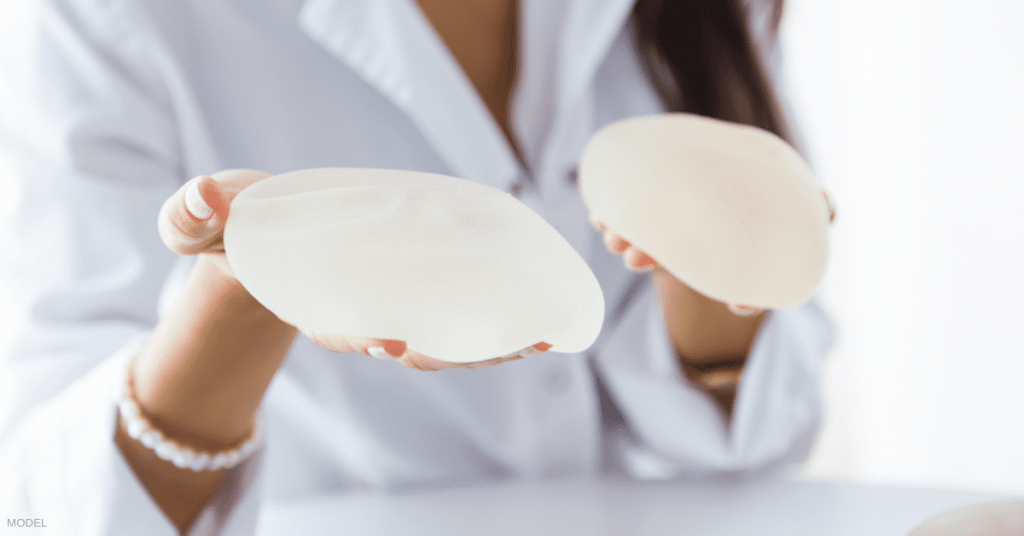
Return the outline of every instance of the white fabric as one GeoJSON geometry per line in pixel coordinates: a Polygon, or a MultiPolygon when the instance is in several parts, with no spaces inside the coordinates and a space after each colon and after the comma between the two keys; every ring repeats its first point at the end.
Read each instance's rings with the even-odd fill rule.
{"type": "Polygon", "coordinates": [[[759,333],[738,393],[733,424],[727,426],[708,397],[686,384],[681,375],[646,276],[627,272],[591,228],[570,173],[590,133],[613,120],[661,110],[631,48],[626,23],[631,0],[526,0],[522,1],[520,73],[511,120],[526,159],[521,166],[478,97],[411,0],[44,0],[31,3],[28,18],[0,37],[0,148],[16,183],[6,191],[14,207],[2,224],[0,270],[17,315],[17,339],[0,363],[0,499],[10,518],[51,517],[57,534],[171,534],[174,530],[129,470],[114,445],[111,391],[120,380],[120,365],[175,298],[192,261],[177,258],[160,244],[154,220],[161,203],[191,176],[232,167],[251,167],[275,173],[314,167],[375,167],[440,172],[507,189],[516,179],[525,184],[520,198],[554,225],[589,263],[604,289],[608,314],[604,331],[588,356],[551,354],[491,368],[424,373],[362,356],[329,354],[304,339],[298,340],[264,400],[267,439],[263,452],[231,474],[231,485],[204,511],[191,534],[247,534],[262,503],[320,492],[450,485],[482,480],[594,474],[615,467],[641,479],[763,471],[806,455],[820,416],[816,371],[832,337],[829,324],[816,305],[771,314],[759,333]]]}

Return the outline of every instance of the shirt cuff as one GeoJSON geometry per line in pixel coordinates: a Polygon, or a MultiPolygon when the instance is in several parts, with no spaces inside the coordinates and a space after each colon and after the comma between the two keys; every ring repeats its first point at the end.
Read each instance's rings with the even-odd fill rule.
{"type": "MultiPolygon", "coordinates": [[[[6,475],[0,486],[0,504],[11,505],[8,516],[40,519],[57,533],[112,536],[145,534],[149,536],[177,536],[177,530],[141,484],[114,441],[116,422],[116,400],[120,393],[127,362],[140,351],[149,333],[134,338],[115,354],[98,365],[51,400],[33,410],[18,429],[6,438],[0,452],[0,474],[6,475]]],[[[258,482],[260,456],[258,452],[230,472],[223,486],[199,515],[188,532],[188,536],[239,535],[254,533],[259,504],[258,482]]]]}
{"type": "Polygon", "coordinates": [[[617,446],[624,466],[634,477],[644,479],[665,479],[723,474],[766,472],[806,457],[812,444],[820,421],[819,365],[832,340],[832,326],[815,301],[796,309],[770,311],[754,340],[737,392],[732,419],[728,423],[710,395],[687,382],[666,329],[656,292],[649,286],[596,356],[597,369],[630,432],[628,440],[617,446]]]}

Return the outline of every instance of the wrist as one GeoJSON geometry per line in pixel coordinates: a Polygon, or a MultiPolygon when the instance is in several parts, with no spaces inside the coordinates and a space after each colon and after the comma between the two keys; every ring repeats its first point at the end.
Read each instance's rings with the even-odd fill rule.
{"type": "Polygon", "coordinates": [[[742,360],[750,350],[757,331],[765,316],[762,312],[751,316],[738,316],[732,313],[726,304],[706,297],[666,272],[655,272],[654,285],[658,291],[667,332],[682,362],[687,365],[713,367],[724,360],[729,361],[742,360]]]}
{"type": "MultiPolygon", "coordinates": [[[[199,297],[205,302],[215,304],[210,312],[221,318],[231,318],[233,322],[242,319],[257,322],[282,322],[256,299],[249,292],[235,276],[223,253],[199,254],[186,286],[186,295],[199,297]]],[[[201,310],[193,305],[192,310],[196,311],[201,310]]]]}
{"type": "Polygon", "coordinates": [[[209,449],[194,443],[184,442],[159,427],[155,426],[139,405],[134,384],[134,359],[127,366],[121,393],[117,400],[119,424],[127,435],[155,453],[157,457],[171,463],[180,469],[188,469],[194,471],[216,471],[222,469],[229,469],[242,462],[258,448],[262,440],[260,421],[258,415],[254,420],[251,433],[244,441],[236,442],[235,448],[219,448],[209,449]]]}
{"type": "Polygon", "coordinates": [[[214,255],[200,255],[190,275],[181,298],[160,322],[142,351],[134,369],[137,401],[140,411],[158,428],[184,443],[210,450],[231,446],[251,434],[253,418],[265,391],[285,356],[297,332],[256,301],[214,255]]]}
{"type": "Polygon", "coordinates": [[[738,387],[745,366],[746,358],[725,358],[718,361],[705,361],[699,364],[689,363],[685,357],[680,356],[680,360],[684,373],[690,382],[710,395],[724,412],[726,416],[731,416],[738,387]]]}

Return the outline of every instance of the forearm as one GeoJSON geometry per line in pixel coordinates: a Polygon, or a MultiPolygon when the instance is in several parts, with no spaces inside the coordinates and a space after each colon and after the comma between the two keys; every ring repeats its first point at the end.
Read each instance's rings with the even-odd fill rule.
{"type": "Polygon", "coordinates": [[[749,352],[759,327],[765,315],[761,313],[746,317],[733,314],[724,303],[706,297],[681,282],[660,267],[651,274],[661,302],[666,329],[676,351],[684,370],[692,381],[708,390],[727,414],[731,416],[732,404],[735,393],[735,383],[742,369],[744,359],[749,352]]]}
{"type": "MultiPolygon", "coordinates": [[[[297,330],[281,321],[252,298],[237,281],[213,262],[200,255],[180,301],[160,322],[136,362],[133,373],[136,398],[143,414],[168,437],[196,449],[215,451],[236,446],[251,433],[253,416],[295,336],[297,330]]],[[[227,471],[199,472],[177,468],[128,436],[121,425],[116,440],[127,460],[149,492],[180,530],[184,531],[220,485],[227,471]]]]}

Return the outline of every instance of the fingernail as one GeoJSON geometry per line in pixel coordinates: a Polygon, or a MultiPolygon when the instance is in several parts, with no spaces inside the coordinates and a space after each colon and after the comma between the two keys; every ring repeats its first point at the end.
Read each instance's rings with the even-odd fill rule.
{"type": "Polygon", "coordinates": [[[632,270],[637,272],[648,273],[652,272],[655,268],[655,264],[651,264],[645,266],[634,268],[629,268],[632,270]]]}
{"type": "Polygon", "coordinates": [[[377,359],[386,360],[395,360],[396,358],[388,353],[383,347],[367,347],[367,353],[371,356],[377,359]]]}
{"type": "Polygon", "coordinates": [[[525,357],[531,357],[545,353],[549,349],[551,348],[551,345],[545,345],[548,346],[544,349],[539,349],[533,346],[528,347],[520,352],[521,355],[525,357]]]}
{"type": "Polygon", "coordinates": [[[384,343],[383,349],[390,355],[392,359],[396,359],[402,357],[405,351],[405,345],[394,341],[389,341],[384,343]]]}
{"type": "Polygon", "coordinates": [[[186,190],[185,201],[186,207],[192,215],[201,220],[208,220],[213,214],[213,209],[206,203],[201,194],[199,188],[199,181],[194,179],[186,190]]]}
{"type": "Polygon", "coordinates": [[[740,306],[733,304],[728,304],[729,311],[738,316],[746,317],[751,316],[759,312],[759,309],[755,308],[748,308],[740,306]]]}

